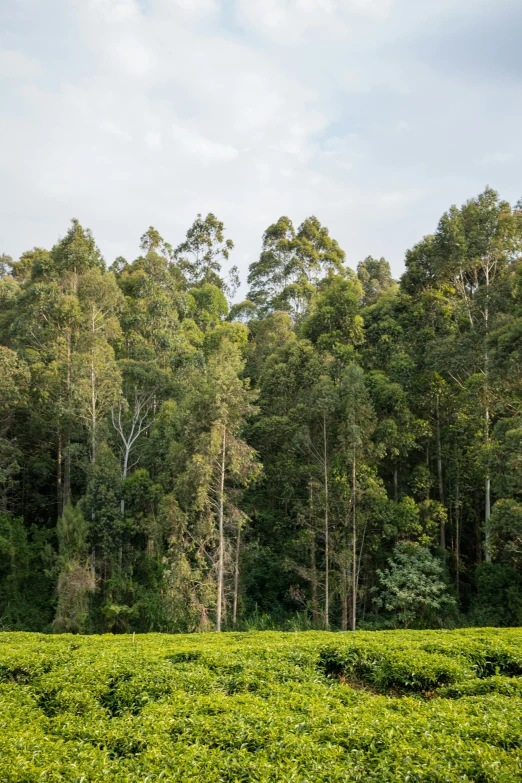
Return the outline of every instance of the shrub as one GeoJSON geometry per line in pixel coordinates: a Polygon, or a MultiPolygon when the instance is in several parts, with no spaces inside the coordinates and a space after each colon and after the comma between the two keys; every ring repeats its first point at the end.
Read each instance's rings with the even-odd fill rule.
{"type": "Polygon", "coordinates": [[[470,629],[459,631],[392,631],[371,633],[279,632],[186,635],[87,636],[0,633],[0,780],[9,783],[81,783],[133,783],[137,781],[282,783],[286,781],[400,783],[405,781],[507,783],[521,779],[522,691],[522,630],[470,629]]]}
{"type": "Polygon", "coordinates": [[[444,569],[440,560],[434,557],[426,547],[409,543],[400,543],[395,548],[386,571],[377,571],[382,589],[377,604],[396,616],[398,623],[404,627],[411,625],[413,621],[442,613],[450,613],[456,609],[455,599],[449,594],[447,585],[444,580],[444,569]]]}

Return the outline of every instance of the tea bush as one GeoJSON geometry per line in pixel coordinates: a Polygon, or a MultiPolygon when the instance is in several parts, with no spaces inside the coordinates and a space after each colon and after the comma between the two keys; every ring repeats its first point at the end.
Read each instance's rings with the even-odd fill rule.
{"type": "Polygon", "coordinates": [[[132,636],[50,636],[26,633],[0,633],[0,781],[4,783],[70,783],[184,781],[203,783],[227,781],[333,783],[344,781],[437,782],[465,781],[510,783],[522,779],[522,629],[470,629],[458,631],[398,631],[343,633],[310,632],[294,633],[269,632],[173,636],[156,634],[132,636]]]}

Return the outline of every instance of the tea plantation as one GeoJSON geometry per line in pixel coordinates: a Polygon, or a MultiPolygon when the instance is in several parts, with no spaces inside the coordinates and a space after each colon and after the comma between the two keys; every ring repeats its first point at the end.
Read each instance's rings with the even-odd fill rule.
{"type": "Polygon", "coordinates": [[[325,633],[264,633],[176,636],[158,635],[82,637],[15,633],[0,633],[0,781],[14,783],[65,781],[69,783],[184,781],[296,781],[306,783],[349,781],[476,781],[522,782],[522,630],[475,629],[459,631],[325,633]]]}

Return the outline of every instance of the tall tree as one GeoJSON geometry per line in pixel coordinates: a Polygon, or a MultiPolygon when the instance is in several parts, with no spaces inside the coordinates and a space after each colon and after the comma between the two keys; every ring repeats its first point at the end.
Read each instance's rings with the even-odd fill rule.
{"type": "Polygon", "coordinates": [[[376,259],[369,256],[357,265],[357,276],[363,288],[363,305],[367,306],[375,303],[381,295],[386,293],[394,289],[396,284],[392,277],[389,263],[384,258],[376,259]]]}
{"type": "MultiPolygon", "coordinates": [[[[483,405],[485,446],[489,446],[491,427],[491,404],[489,339],[492,319],[499,304],[494,297],[494,289],[509,267],[519,256],[522,250],[522,215],[507,202],[501,200],[494,190],[488,187],[477,197],[469,200],[459,209],[454,206],[441,218],[434,241],[435,270],[443,280],[451,281],[458,293],[463,313],[469,322],[469,327],[482,346],[482,359],[480,367],[484,380],[483,405]]],[[[489,519],[491,511],[491,480],[490,469],[486,466],[485,479],[485,558],[490,561],[489,540],[489,519]]]]}
{"type": "Polygon", "coordinates": [[[352,590],[351,627],[355,632],[357,619],[357,597],[363,541],[358,542],[357,505],[357,475],[371,451],[371,438],[375,425],[375,416],[368,391],[365,384],[363,369],[353,364],[348,366],[342,376],[340,386],[341,416],[341,435],[345,457],[350,466],[352,495],[351,499],[352,523],[352,590]]]}
{"type": "Polygon", "coordinates": [[[316,217],[312,216],[304,221],[296,232],[291,221],[286,217],[282,217],[267,229],[263,237],[263,244],[260,260],[250,265],[248,281],[250,288],[247,298],[257,305],[263,314],[277,309],[288,310],[297,320],[303,316],[314,293],[314,287],[325,273],[343,274],[345,254],[335,239],[330,237],[328,229],[322,225],[316,217]]]}
{"type": "Polygon", "coordinates": [[[187,232],[186,239],[174,250],[174,257],[179,267],[186,276],[190,285],[195,286],[205,283],[210,283],[234,293],[239,284],[238,271],[236,266],[231,267],[228,273],[228,282],[223,281],[220,275],[222,262],[229,260],[230,254],[234,247],[233,241],[224,237],[225,230],[223,222],[219,221],[211,212],[204,219],[199,213],[194,222],[187,232]]]}
{"type": "Polygon", "coordinates": [[[241,487],[245,487],[257,476],[259,469],[254,449],[241,438],[241,431],[247,417],[255,413],[254,401],[255,395],[249,388],[249,382],[239,376],[245,365],[237,346],[224,340],[216,353],[209,360],[206,373],[199,380],[199,389],[191,403],[197,405],[203,428],[196,436],[192,446],[194,450],[187,468],[187,480],[195,486],[192,503],[193,510],[197,513],[206,515],[211,521],[215,519],[217,530],[216,589],[216,630],[221,632],[223,619],[225,576],[226,520],[234,505],[234,496],[241,487]]]}

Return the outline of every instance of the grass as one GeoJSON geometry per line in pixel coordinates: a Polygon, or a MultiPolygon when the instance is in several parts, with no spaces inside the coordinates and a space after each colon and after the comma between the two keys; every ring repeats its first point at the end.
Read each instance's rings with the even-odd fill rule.
{"type": "Polygon", "coordinates": [[[522,629],[470,629],[457,631],[397,631],[344,633],[310,632],[292,633],[266,632],[173,636],[156,634],[133,636],[54,636],[24,633],[0,633],[0,782],[29,783],[64,781],[69,783],[183,781],[291,781],[313,783],[349,781],[512,782],[522,779],[522,629]]]}

